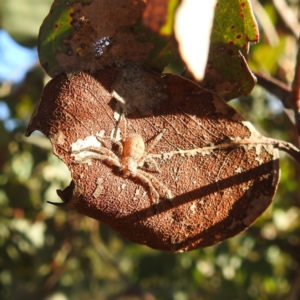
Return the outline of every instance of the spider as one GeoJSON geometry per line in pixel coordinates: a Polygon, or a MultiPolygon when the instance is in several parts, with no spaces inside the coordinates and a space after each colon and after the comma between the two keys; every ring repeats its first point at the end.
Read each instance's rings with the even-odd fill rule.
{"type": "Polygon", "coordinates": [[[112,137],[104,136],[96,133],[96,138],[100,143],[100,147],[91,146],[73,152],[74,160],[75,163],[82,163],[91,159],[97,159],[107,163],[109,165],[118,167],[123,174],[124,177],[132,177],[137,178],[142,182],[148,186],[151,194],[151,199],[155,204],[159,203],[160,197],[170,199],[172,199],[172,195],[169,189],[153,175],[141,169],[145,163],[152,165],[155,172],[159,172],[159,169],[156,163],[149,153],[156,145],[162,137],[166,130],[164,130],[154,137],[147,147],[141,135],[137,134],[130,134],[127,138],[125,130],[125,137],[122,142],[112,137]],[[118,155],[117,155],[105,145],[105,140],[109,140],[118,147],[118,155]]]}

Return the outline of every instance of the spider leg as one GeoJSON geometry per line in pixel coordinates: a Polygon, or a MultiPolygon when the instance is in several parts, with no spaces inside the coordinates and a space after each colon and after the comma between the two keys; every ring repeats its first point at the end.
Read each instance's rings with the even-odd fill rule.
{"type": "Polygon", "coordinates": [[[156,162],[151,156],[147,155],[146,156],[139,167],[143,167],[146,162],[150,167],[147,168],[148,170],[153,171],[159,173],[160,173],[159,167],[158,166],[156,162]]]}
{"type": "Polygon", "coordinates": [[[111,157],[113,159],[118,161],[119,160],[117,155],[116,155],[110,150],[104,147],[100,147],[90,146],[89,147],[83,148],[79,150],[75,151],[72,152],[72,156],[76,157],[77,156],[84,156],[84,154],[80,155],[80,153],[89,152],[95,153],[95,154],[99,155],[103,155],[107,157],[111,157]]]}
{"type": "Polygon", "coordinates": [[[101,143],[102,143],[104,139],[110,140],[110,141],[118,146],[118,151],[120,156],[123,152],[123,146],[121,142],[112,137],[103,137],[99,135],[96,135],[97,140],[101,143]]]}
{"type": "Polygon", "coordinates": [[[147,173],[140,170],[139,169],[135,177],[139,179],[146,184],[147,184],[150,190],[151,195],[151,199],[154,203],[158,204],[159,202],[160,195],[159,194],[155,188],[146,174],[148,174],[147,173]]]}
{"type": "Polygon", "coordinates": [[[152,194],[154,194],[155,197],[154,198],[156,204],[160,202],[159,201],[160,196],[165,197],[169,198],[167,199],[171,199],[173,198],[171,193],[169,189],[157,179],[155,177],[148,173],[139,169],[138,169],[135,177],[139,178],[142,181],[148,185],[152,194]],[[158,192],[156,186],[160,191],[164,191],[164,192],[163,196],[162,194],[158,192]]]}
{"type": "Polygon", "coordinates": [[[149,153],[156,145],[160,140],[167,130],[165,129],[163,129],[160,133],[155,136],[154,138],[149,144],[145,150],[145,152],[149,153]]]}
{"type": "Polygon", "coordinates": [[[75,155],[74,156],[74,163],[80,164],[78,163],[84,163],[90,161],[91,159],[100,160],[103,162],[105,162],[112,166],[115,166],[120,168],[121,166],[118,160],[106,155],[104,155],[97,153],[87,153],[81,152],[75,155]]]}
{"type": "Polygon", "coordinates": [[[153,170],[156,172],[159,172],[159,169],[157,164],[155,160],[150,157],[148,153],[155,147],[162,137],[167,130],[165,129],[163,129],[159,134],[155,136],[153,140],[147,145],[144,155],[138,160],[137,164],[139,167],[143,167],[144,163],[147,162],[153,165],[154,166],[153,170]]]}

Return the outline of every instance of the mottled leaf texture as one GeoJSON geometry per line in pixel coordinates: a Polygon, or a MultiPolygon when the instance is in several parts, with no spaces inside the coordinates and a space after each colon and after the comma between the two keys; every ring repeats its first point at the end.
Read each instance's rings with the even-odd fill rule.
{"type": "Polygon", "coordinates": [[[248,95],[251,91],[256,83],[256,79],[248,66],[247,61],[250,42],[258,42],[259,36],[258,28],[253,14],[250,0],[218,0],[215,5],[215,1],[207,1],[187,0],[179,2],[175,0],[166,0],[162,1],[154,0],[148,0],[146,8],[143,15],[145,24],[153,30],[162,34],[170,34],[174,28],[174,34],[178,43],[179,51],[189,71],[188,76],[192,74],[197,80],[201,80],[206,62],[207,62],[204,79],[200,84],[204,87],[212,90],[225,99],[229,100],[242,95],[248,95]],[[213,26],[211,26],[211,22],[212,6],[215,6],[213,26]],[[174,27],[170,25],[175,17],[174,27]],[[207,58],[208,46],[209,52],[207,58]]]}
{"type": "Polygon", "coordinates": [[[269,139],[263,137],[247,122],[218,96],[187,79],[172,75],[161,75],[131,64],[124,64],[118,67],[109,67],[94,74],[82,73],[70,75],[60,75],[48,83],[27,130],[27,135],[36,130],[43,132],[52,142],[54,153],[67,164],[72,174],[72,181],[69,187],[58,193],[63,201],[59,206],[71,209],[105,223],[132,241],[166,251],[184,251],[216,244],[243,231],[251,225],[270,204],[276,189],[279,175],[278,162],[278,152],[269,139]],[[137,169],[137,176],[125,176],[121,170],[122,166],[119,144],[137,134],[141,135],[147,145],[152,145],[145,157],[145,161],[137,169]]]}
{"type": "Polygon", "coordinates": [[[162,70],[170,61],[173,55],[169,47],[165,48],[168,41],[149,31],[146,27],[142,26],[141,18],[146,4],[144,0],[71,0],[67,1],[63,0],[55,0],[48,15],[45,19],[41,27],[39,37],[39,56],[41,64],[47,73],[52,77],[64,71],[65,72],[85,70],[93,71],[103,68],[104,65],[109,65],[113,64],[117,61],[129,61],[162,70]]]}
{"type": "Polygon", "coordinates": [[[218,0],[215,11],[215,15],[211,38],[211,42],[206,72],[204,80],[200,85],[214,91],[224,98],[229,100],[242,95],[248,95],[251,91],[256,83],[256,79],[249,68],[246,61],[247,61],[250,42],[258,42],[259,36],[258,28],[253,14],[250,0],[218,0]]]}

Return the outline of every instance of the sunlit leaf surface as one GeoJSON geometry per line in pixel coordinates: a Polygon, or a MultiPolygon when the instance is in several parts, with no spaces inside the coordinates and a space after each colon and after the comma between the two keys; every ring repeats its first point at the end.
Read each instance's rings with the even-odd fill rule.
{"type": "Polygon", "coordinates": [[[243,95],[248,95],[254,87],[256,80],[248,66],[246,60],[248,56],[249,42],[257,42],[259,37],[258,28],[251,9],[251,5],[249,0],[232,0],[234,1],[219,0],[217,4],[211,38],[211,43],[208,60],[208,64],[204,80],[201,85],[214,91],[226,99],[231,99],[243,95]]]}
{"type": "Polygon", "coordinates": [[[270,140],[264,138],[218,96],[181,77],[150,72],[136,65],[127,64],[120,68],[107,68],[93,76],[83,73],[69,77],[62,75],[51,81],[46,87],[40,104],[37,108],[28,128],[27,134],[39,129],[52,141],[54,153],[65,162],[72,174],[72,181],[69,187],[58,193],[64,202],[58,205],[74,210],[103,222],[131,240],[158,249],[168,251],[184,251],[213,245],[237,234],[249,227],[271,202],[276,189],[279,176],[278,163],[278,152],[270,140]],[[144,140],[148,146],[144,149],[144,140]],[[151,148],[151,142],[156,141],[151,148]]]}

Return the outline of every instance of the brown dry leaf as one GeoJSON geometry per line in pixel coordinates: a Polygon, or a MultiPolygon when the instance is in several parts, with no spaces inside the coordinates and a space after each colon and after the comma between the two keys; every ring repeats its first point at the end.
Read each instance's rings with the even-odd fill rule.
{"type": "Polygon", "coordinates": [[[57,192],[64,202],[58,205],[71,209],[105,223],[132,241],[167,251],[183,251],[213,245],[237,234],[249,227],[270,204],[276,189],[279,175],[278,162],[278,150],[272,145],[271,140],[263,137],[233,109],[214,93],[200,87],[191,81],[174,75],[161,75],[131,64],[125,64],[117,68],[111,67],[92,75],[85,73],[73,75],[62,75],[50,81],[45,88],[41,101],[36,109],[28,128],[27,134],[39,129],[51,140],[55,154],[64,161],[71,171],[73,181],[65,190],[57,192]],[[148,146],[158,134],[161,138],[149,152],[144,166],[137,169],[137,177],[130,176],[126,178],[120,170],[120,164],[116,144],[111,137],[123,139],[135,133],[140,134],[148,146]],[[153,190],[159,194],[161,200],[156,204],[153,190]]]}

